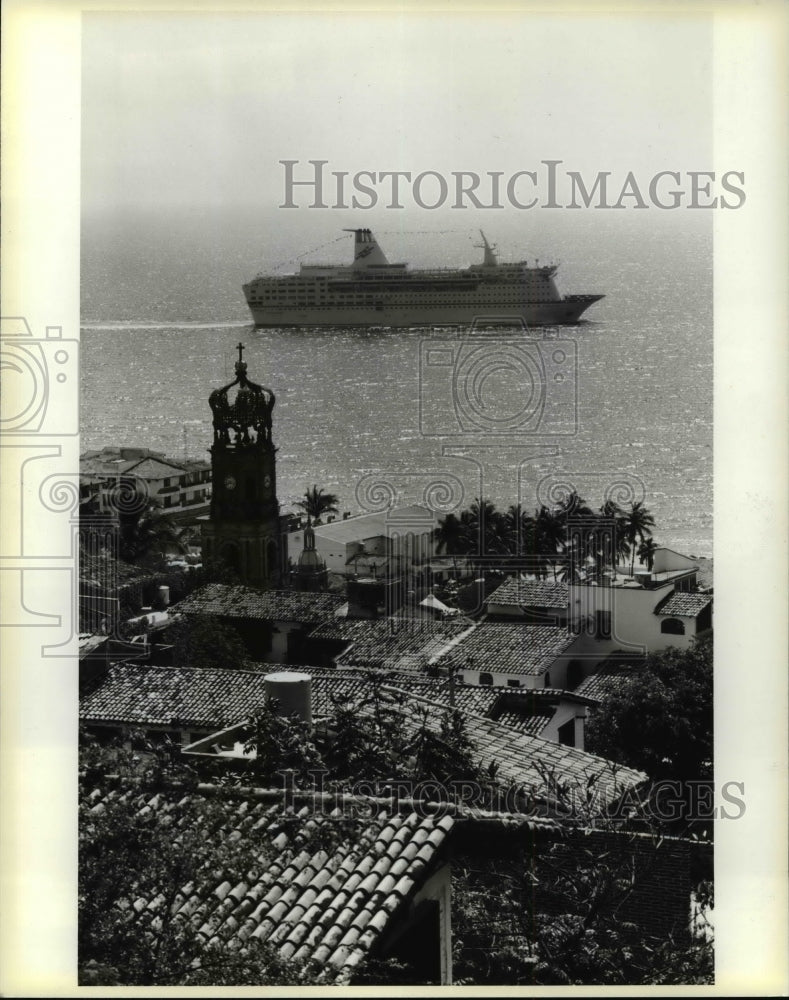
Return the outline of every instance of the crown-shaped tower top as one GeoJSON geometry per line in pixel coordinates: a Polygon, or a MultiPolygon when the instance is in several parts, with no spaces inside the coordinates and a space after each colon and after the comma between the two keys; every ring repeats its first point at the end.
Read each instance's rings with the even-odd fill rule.
{"type": "Polygon", "coordinates": [[[235,363],[235,379],[227,385],[211,392],[209,402],[213,413],[214,447],[233,449],[260,447],[271,443],[272,423],[272,413],[275,402],[274,393],[268,388],[251,381],[247,375],[247,364],[243,359],[244,344],[238,343],[238,359],[235,363]],[[238,386],[234,401],[229,400],[228,393],[234,386],[238,386]]]}

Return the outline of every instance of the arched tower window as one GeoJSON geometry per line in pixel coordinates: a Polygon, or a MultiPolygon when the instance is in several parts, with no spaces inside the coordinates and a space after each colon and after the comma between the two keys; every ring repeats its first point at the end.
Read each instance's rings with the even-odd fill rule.
{"type": "Polygon", "coordinates": [[[234,542],[225,542],[221,547],[219,555],[221,561],[225,563],[228,567],[236,573],[240,575],[241,569],[240,546],[234,542]]]}
{"type": "Polygon", "coordinates": [[[266,546],[267,574],[270,578],[279,572],[278,557],[278,549],[275,540],[269,540],[266,546]]]}

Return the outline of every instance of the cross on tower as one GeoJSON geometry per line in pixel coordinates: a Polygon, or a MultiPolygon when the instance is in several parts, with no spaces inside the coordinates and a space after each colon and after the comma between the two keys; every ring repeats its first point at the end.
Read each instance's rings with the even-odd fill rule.
{"type": "Polygon", "coordinates": [[[243,358],[242,356],[243,354],[244,346],[240,341],[237,346],[237,349],[239,353],[239,362],[242,362],[243,358]]]}

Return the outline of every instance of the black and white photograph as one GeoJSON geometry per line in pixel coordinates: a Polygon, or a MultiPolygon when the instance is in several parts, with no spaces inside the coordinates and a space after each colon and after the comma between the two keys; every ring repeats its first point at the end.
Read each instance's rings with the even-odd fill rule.
{"type": "Polygon", "coordinates": [[[15,154],[4,184],[3,398],[5,726],[4,785],[21,818],[6,840],[2,875],[14,891],[8,995],[77,995],[100,988],[256,989],[466,991],[495,986],[537,995],[563,990],[781,994],[786,987],[785,925],[786,705],[785,581],[786,141],[786,54],[778,40],[787,9],[692,5],[331,8],[70,8],[59,18],[15,11],[2,129],[15,154]],[[44,959],[30,890],[51,895],[44,959]],[[46,855],[17,877],[13,857],[46,855]]]}

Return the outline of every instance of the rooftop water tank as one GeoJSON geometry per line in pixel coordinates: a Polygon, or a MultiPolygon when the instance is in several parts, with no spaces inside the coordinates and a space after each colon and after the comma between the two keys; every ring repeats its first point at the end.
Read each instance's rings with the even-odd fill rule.
{"type": "Polygon", "coordinates": [[[275,701],[274,711],[277,715],[286,717],[295,714],[303,721],[312,723],[311,694],[311,677],[307,673],[282,671],[265,675],[264,683],[268,699],[275,701]]]}
{"type": "Polygon", "coordinates": [[[164,610],[169,606],[170,600],[170,590],[168,585],[160,585],[157,589],[156,596],[154,600],[154,607],[158,610],[164,610]]]}

